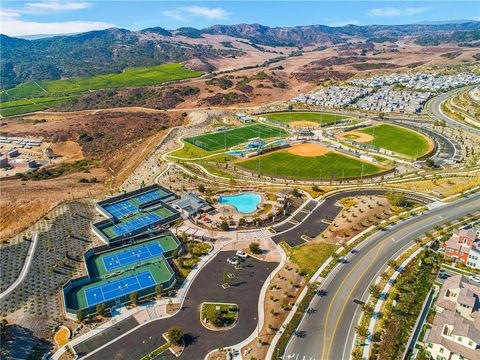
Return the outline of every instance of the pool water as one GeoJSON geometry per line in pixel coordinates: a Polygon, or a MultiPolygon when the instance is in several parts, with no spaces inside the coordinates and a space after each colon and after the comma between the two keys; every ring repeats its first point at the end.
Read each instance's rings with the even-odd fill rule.
{"type": "Polygon", "coordinates": [[[260,195],[255,193],[243,193],[241,194],[225,196],[221,196],[219,199],[219,204],[225,204],[232,205],[240,213],[246,214],[254,212],[257,210],[257,207],[261,200],[262,199],[260,195]]]}

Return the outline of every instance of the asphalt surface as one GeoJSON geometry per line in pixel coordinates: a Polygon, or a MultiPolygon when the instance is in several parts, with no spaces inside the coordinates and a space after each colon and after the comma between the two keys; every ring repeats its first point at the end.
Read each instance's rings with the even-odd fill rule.
{"type": "MultiPolygon", "coordinates": [[[[218,254],[199,272],[187,293],[186,298],[181,311],[172,317],[163,319],[159,319],[141,326],[127,335],[119,338],[114,342],[87,357],[89,359],[139,359],[164,343],[162,336],[171,326],[180,326],[186,335],[186,347],[179,359],[203,360],[209,351],[222,347],[227,347],[238,343],[247,338],[255,329],[257,325],[259,295],[261,288],[271,272],[275,269],[278,263],[264,262],[251,258],[241,263],[241,269],[237,270],[226,262],[227,258],[235,255],[235,251],[225,251],[218,254]],[[224,331],[212,331],[205,328],[200,321],[200,306],[202,302],[217,302],[234,303],[239,306],[239,314],[237,323],[232,329],[224,331]],[[230,281],[230,287],[226,289],[221,288],[224,270],[236,274],[230,281]]],[[[174,358],[170,353],[166,352],[165,358],[174,358]]]]}
{"type": "MultiPolygon", "coordinates": [[[[365,195],[375,195],[384,194],[389,190],[373,189],[362,189],[360,190],[352,190],[334,194],[326,198],[323,203],[313,210],[305,220],[297,226],[291,229],[273,236],[272,238],[274,242],[278,244],[280,241],[284,241],[292,246],[296,246],[306,243],[301,238],[302,235],[306,235],[313,238],[321,234],[329,225],[340,212],[342,210],[342,206],[336,203],[341,199],[347,197],[365,195]]],[[[427,203],[431,200],[425,199],[422,203],[427,203]]],[[[420,201],[418,196],[413,200],[420,201]]],[[[410,196],[406,194],[408,198],[410,196]]]]}
{"type": "Polygon", "coordinates": [[[467,88],[456,89],[442,94],[438,96],[433,98],[427,102],[426,106],[429,112],[435,117],[448,123],[452,125],[477,134],[480,135],[480,130],[474,128],[450,118],[441,112],[441,105],[444,101],[453,96],[459,92],[463,91],[467,88]]]}
{"type": "Polygon", "coordinates": [[[346,262],[336,267],[323,282],[308,311],[299,326],[295,335],[291,338],[286,350],[284,359],[299,360],[331,360],[349,359],[352,349],[356,326],[360,315],[360,305],[354,302],[355,298],[366,302],[368,295],[368,288],[385,267],[387,260],[402,252],[411,245],[414,238],[422,235],[435,225],[454,220],[470,212],[480,209],[480,192],[468,197],[431,210],[417,216],[390,226],[384,231],[377,232],[364,241],[346,257],[346,262]]]}

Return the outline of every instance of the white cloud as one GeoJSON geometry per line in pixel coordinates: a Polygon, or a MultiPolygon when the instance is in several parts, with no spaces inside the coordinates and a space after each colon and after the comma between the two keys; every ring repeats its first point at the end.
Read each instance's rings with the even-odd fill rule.
{"type": "Polygon", "coordinates": [[[61,3],[60,2],[47,2],[26,4],[25,8],[12,10],[4,9],[0,11],[0,32],[10,36],[17,36],[41,34],[46,35],[74,33],[105,29],[116,26],[113,24],[104,22],[90,21],[76,21],[52,22],[28,21],[22,19],[22,14],[28,13],[32,13],[34,8],[36,12],[63,11],[79,10],[89,6],[89,4],[84,2],[67,2],[61,3]],[[31,4],[39,6],[33,8],[29,7],[31,4]]]}
{"type": "Polygon", "coordinates": [[[384,17],[405,16],[411,16],[416,14],[423,13],[429,9],[425,7],[408,7],[402,8],[388,7],[386,8],[377,8],[369,10],[368,13],[369,16],[378,17],[384,17]]]}
{"type": "Polygon", "coordinates": [[[79,2],[69,1],[65,2],[55,1],[46,1],[42,2],[26,3],[25,6],[25,11],[37,11],[41,12],[60,11],[68,11],[79,10],[88,8],[92,5],[87,2],[79,2]]]}
{"type": "Polygon", "coordinates": [[[23,21],[17,18],[9,18],[11,19],[2,20],[1,28],[0,32],[9,36],[17,36],[41,34],[43,35],[76,33],[109,28],[115,26],[112,24],[103,22],[87,21],[77,21],[51,22],[47,23],[30,21],[23,21]]]}
{"type": "Polygon", "coordinates": [[[182,12],[178,10],[166,10],[161,13],[165,16],[181,22],[188,22],[189,20],[188,18],[183,15],[182,16],[182,12]]]}
{"type": "Polygon", "coordinates": [[[212,8],[197,6],[189,6],[176,9],[168,10],[163,11],[162,14],[165,16],[181,22],[186,22],[190,21],[192,17],[203,17],[211,20],[216,19],[226,19],[229,17],[230,13],[225,10],[221,8],[212,8]]]}
{"type": "Polygon", "coordinates": [[[190,6],[188,7],[182,8],[184,11],[193,15],[207,17],[205,18],[212,19],[227,19],[230,14],[230,13],[220,8],[211,8],[196,6],[190,6]]]}

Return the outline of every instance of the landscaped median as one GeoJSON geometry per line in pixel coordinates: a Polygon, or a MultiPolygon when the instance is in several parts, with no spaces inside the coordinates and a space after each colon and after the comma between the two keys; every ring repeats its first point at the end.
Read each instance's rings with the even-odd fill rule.
{"type": "Polygon", "coordinates": [[[217,331],[228,330],[235,326],[238,319],[238,315],[239,311],[237,304],[217,303],[205,303],[202,302],[200,320],[203,326],[207,329],[217,331]]]}

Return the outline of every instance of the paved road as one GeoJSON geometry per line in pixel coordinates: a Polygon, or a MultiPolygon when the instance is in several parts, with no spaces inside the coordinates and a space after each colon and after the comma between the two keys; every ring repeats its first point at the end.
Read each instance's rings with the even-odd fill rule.
{"type": "Polygon", "coordinates": [[[200,271],[189,289],[181,311],[172,317],[158,320],[146,324],[125,336],[121,337],[115,342],[88,356],[88,359],[96,359],[100,360],[109,359],[138,359],[165,342],[160,336],[171,327],[178,324],[186,334],[186,341],[187,345],[180,359],[196,360],[204,358],[208,352],[217,348],[230,346],[240,342],[245,339],[255,330],[257,323],[259,294],[263,284],[269,275],[279,263],[264,262],[250,258],[243,262],[241,269],[236,270],[226,262],[227,257],[234,256],[234,251],[221,252],[200,271]],[[239,315],[237,324],[230,331],[209,331],[200,322],[200,306],[203,301],[235,303],[239,305],[239,315]],[[221,286],[224,271],[234,272],[235,276],[230,282],[230,287],[224,290],[221,286]]]}
{"type": "Polygon", "coordinates": [[[284,359],[301,360],[333,360],[348,359],[352,350],[354,334],[354,329],[358,322],[360,313],[359,306],[352,300],[359,299],[365,301],[368,296],[368,287],[380,273],[388,260],[406,249],[411,243],[414,238],[423,234],[437,224],[456,219],[468,213],[479,209],[480,192],[458,201],[429,211],[423,214],[398,223],[369,237],[347,256],[347,262],[336,268],[323,282],[316,297],[312,301],[310,305],[310,314],[305,315],[297,331],[297,335],[293,337],[287,347],[284,359]]]}
{"type": "MultiPolygon", "coordinates": [[[[356,190],[346,191],[334,194],[326,198],[302,223],[295,227],[282,233],[273,236],[272,239],[277,245],[280,241],[284,241],[293,246],[297,246],[305,243],[301,238],[302,235],[306,235],[313,238],[321,234],[328,227],[330,222],[339,214],[342,209],[341,205],[337,205],[337,201],[343,198],[352,196],[385,194],[388,190],[374,189],[362,189],[356,190]]],[[[432,202],[430,200],[425,198],[422,203],[432,202]]],[[[419,196],[415,196],[415,200],[420,201],[419,196]]]]}
{"type": "Polygon", "coordinates": [[[456,89],[433,98],[427,102],[426,106],[429,112],[435,117],[441,120],[443,120],[447,123],[452,125],[477,134],[480,135],[480,130],[476,129],[465,124],[452,119],[444,114],[441,110],[441,105],[444,101],[458,93],[463,91],[467,88],[459,88],[461,89],[456,89]]]}

